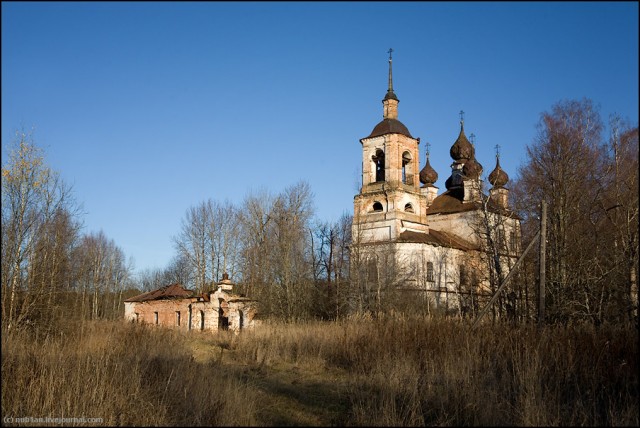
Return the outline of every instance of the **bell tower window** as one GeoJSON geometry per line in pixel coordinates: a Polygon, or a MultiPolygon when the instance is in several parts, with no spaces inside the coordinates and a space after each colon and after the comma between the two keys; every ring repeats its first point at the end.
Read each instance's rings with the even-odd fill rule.
{"type": "Polygon", "coordinates": [[[375,169],[375,182],[381,182],[385,181],[385,157],[384,153],[381,149],[377,149],[374,156],[373,154],[372,159],[375,169]]]}
{"type": "Polygon", "coordinates": [[[402,183],[412,185],[413,183],[413,174],[410,174],[411,168],[408,167],[411,163],[412,159],[411,152],[405,151],[402,156],[402,183]]]}
{"type": "Polygon", "coordinates": [[[404,208],[405,212],[414,213],[414,211],[413,207],[411,203],[407,203],[404,208]]]}
{"type": "Polygon", "coordinates": [[[383,207],[381,203],[376,201],[373,205],[373,212],[381,212],[383,211],[383,207]]]}

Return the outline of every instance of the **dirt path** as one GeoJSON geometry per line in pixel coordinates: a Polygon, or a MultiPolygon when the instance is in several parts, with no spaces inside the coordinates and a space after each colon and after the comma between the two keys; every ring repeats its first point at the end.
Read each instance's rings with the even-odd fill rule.
{"type": "Polygon", "coordinates": [[[214,361],[223,369],[233,373],[254,388],[259,398],[257,404],[257,417],[259,425],[266,426],[341,426],[345,424],[350,405],[345,377],[337,370],[318,369],[314,370],[285,363],[270,365],[249,364],[237,360],[232,350],[224,349],[209,340],[200,338],[190,341],[194,359],[202,363],[214,361]]]}

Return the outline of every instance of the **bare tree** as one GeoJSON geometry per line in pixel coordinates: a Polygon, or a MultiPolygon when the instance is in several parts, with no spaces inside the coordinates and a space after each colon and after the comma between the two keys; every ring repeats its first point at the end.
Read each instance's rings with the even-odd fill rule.
{"type": "Polygon", "coordinates": [[[192,282],[193,273],[190,268],[188,259],[182,255],[178,254],[171,260],[169,264],[162,273],[160,281],[157,286],[152,288],[157,288],[163,285],[178,283],[185,285],[191,284],[192,282]]]}
{"type": "Polygon", "coordinates": [[[210,224],[210,202],[203,202],[198,205],[190,207],[187,211],[182,221],[182,226],[180,234],[174,238],[174,242],[179,255],[190,262],[189,263],[193,272],[194,286],[197,292],[201,293],[205,291],[207,284],[211,280],[209,276],[209,267],[210,257],[208,257],[208,251],[211,247],[209,228],[210,224]]]}
{"type": "Polygon", "coordinates": [[[206,205],[208,215],[207,240],[209,245],[208,254],[210,260],[211,276],[214,281],[219,281],[224,273],[229,274],[234,279],[238,271],[240,252],[240,243],[238,237],[240,225],[237,210],[231,202],[227,201],[223,203],[209,200],[206,205]]]}
{"type": "Polygon", "coordinates": [[[271,238],[272,210],[274,198],[267,190],[247,194],[239,211],[241,254],[241,263],[240,278],[248,295],[256,296],[261,302],[261,312],[266,315],[271,313],[271,288],[269,262],[269,257],[271,245],[271,238]]]}
{"type": "Polygon", "coordinates": [[[565,321],[572,318],[580,318],[599,323],[606,319],[618,319],[629,310],[629,298],[637,263],[637,130],[628,129],[629,134],[615,129],[609,143],[604,143],[601,136],[603,126],[598,112],[589,99],[580,101],[567,101],[556,104],[550,113],[542,113],[537,138],[527,149],[527,161],[519,170],[520,177],[516,185],[520,208],[524,206],[525,231],[532,229],[538,202],[544,199],[548,204],[547,275],[547,315],[550,320],[565,321]],[[619,268],[625,269],[627,281],[620,281],[619,268]],[[629,141],[628,149],[620,151],[623,145],[621,134],[629,141]],[[623,229],[634,232],[624,232],[625,238],[620,233],[623,229]]]}
{"type": "Polygon", "coordinates": [[[164,271],[160,268],[147,268],[138,273],[136,283],[140,291],[145,292],[153,290],[164,286],[173,283],[173,281],[165,282],[165,278],[164,271]]]}
{"type": "MultiPolygon", "coordinates": [[[[460,278],[470,282],[470,276],[474,276],[477,282],[476,286],[481,294],[494,294],[516,262],[520,249],[520,233],[519,220],[513,211],[482,191],[480,195],[479,207],[474,221],[470,224],[480,250],[474,253],[477,262],[471,260],[467,262],[472,265],[478,262],[486,267],[480,270],[488,273],[487,278],[479,275],[479,270],[471,268],[466,270],[467,278],[460,278]],[[484,281],[488,282],[488,290],[483,287],[484,281]]],[[[507,315],[509,319],[515,320],[517,303],[516,294],[518,288],[516,281],[512,281],[508,291],[499,295],[496,303],[491,309],[494,320],[507,315]]]]}
{"type": "Polygon", "coordinates": [[[73,285],[74,275],[72,255],[79,238],[80,224],[72,214],[65,209],[61,208],[56,211],[51,219],[43,224],[39,232],[33,254],[29,262],[28,275],[34,291],[38,294],[38,298],[31,301],[37,314],[39,323],[45,325],[53,325],[56,320],[60,318],[73,301],[70,295],[73,285]]]}
{"type": "Polygon", "coordinates": [[[266,316],[273,315],[277,317],[290,320],[308,316],[310,307],[313,278],[312,246],[309,232],[311,219],[313,215],[313,197],[308,183],[302,181],[273,196],[265,190],[247,196],[239,212],[242,242],[242,264],[241,275],[243,286],[247,293],[259,299],[261,303],[261,312],[266,316]]]}
{"type": "Polygon", "coordinates": [[[308,183],[302,181],[287,188],[275,199],[271,213],[273,221],[271,224],[272,240],[271,262],[275,296],[278,300],[277,308],[280,316],[286,319],[293,319],[305,316],[309,311],[308,291],[312,278],[310,258],[311,249],[307,232],[313,213],[312,193],[308,183]]]}
{"type": "Polygon", "coordinates": [[[618,115],[613,115],[610,119],[610,125],[611,133],[607,147],[609,152],[606,185],[609,191],[603,192],[600,207],[606,218],[604,230],[611,228],[612,233],[604,235],[611,239],[612,255],[611,259],[613,282],[621,284],[617,289],[618,293],[611,296],[631,320],[638,315],[638,219],[639,215],[638,178],[638,127],[631,127],[628,123],[624,123],[618,115]]]}
{"type": "Polygon", "coordinates": [[[82,237],[74,252],[74,262],[76,269],[76,289],[79,293],[77,306],[82,319],[100,319],[105,318],[112,319],[120,316],[119,309],[123,289],[128,285],[130,278],[130,266],[126,264],[124,253],[115,243],[112,239],[107,238],[103,231],[91,233],[82,237]]]}
{"type": "Polygon", "coordinates": [[[333,252],[334,256],[334,280],[336,317],[339,317],[348,310],[347,303],[349,286],[350,258],[350,248],[352,236],[352,216],[345,212],[338,220],[336,226],[336,247],[333,252]]]}
{"type": "Polygon", "coordinates": [[[312,256],[312,263],[315,283],[326,289],[325,300],[333,309],[326,308],[333,312],[333,317],[339,317],[345,308],[347,295],[341,292],[341,287],[347,284],[349,272],[349,247],[351,240],[351,216],[345,213],[335,222],[318,222],[315,229],[311,234],[312,256]]]}
{"type": "MultiPolygon", "coordinates": [[[[20,133],[7,162],[2,168],[2,327],[8,329],[29,319],[43,299],[47,302],[53,289],[45,292],[47,286],[56,281],[50,274],[55,274],[61,266],[63,256],[57,250],[67,249],[67,240],[73,241],[73,236],[63,236],[62,222],[65,215],[73,216],[78,213],[71,197],[71,191],[60,178],[58,173],[46,166],[42,150],[35,145],[30,136],[20,133]],[[53,267],[55,271],[46,273],[33,264],[36,260],[45,261],[53,267]]],[[[73,225],[66,232],[73,234],[77,229],[73,225]]]]}

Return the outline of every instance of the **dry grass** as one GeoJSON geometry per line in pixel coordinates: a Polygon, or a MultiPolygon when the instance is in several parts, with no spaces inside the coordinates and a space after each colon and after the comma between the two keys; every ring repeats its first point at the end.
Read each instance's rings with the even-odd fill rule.
{"type": "Polygon", "coordinates": [[[252,391],[239,379],[219,371],[213,362],[196,362],[183,334],[171,330],[153,329],[121,322],[98,322],[73,335],[50,338],[38,344],[25,334],[4,334],[2,342],[2,415],[14,417],[79,417],[102,418],[104,425],[134,426],[233,425],[251,425],[256,423],[252,406],[254,402],[252,391]]]}
{"type": "Polygon", "coordinates": [[[470,333],[467,326],[455,321],[406,317],[349,319],[341,322],[316,322],[293,324],[269,324],[241,334],[183,333],[122,323],[93,323],[81,333],[42,340],[40,344],[14,333],[2,337],[2,416],[74,416],[103,417],[105,425],[151,425],[318,426],[337,425],[362,426],[487,425],[604,425],[639,425],[638,330],[632,327],[599,326],[548,327],[542,330],[527,326],[485,325],[470,333]]]}
{"type": "Polygon", "coordinates": [[[376,320],[351,320],[339,323],[316,323],[292,325],[271,325],[239,337],[234,347],[239,358],[261,365],[287,364],[309,370],[323,370],[340,376],[342,407],[348,411],[337,419],[341,424],[363,426],[498,425],[536,426],[545,425],[639,425],[638,333],[635,328],[608,326],[597,328],[590,326],[548,327],[539,332],[535,327],[483,326],[470,333],[468,326],[455,321],[404,317],[389,317],[376,320]]]}

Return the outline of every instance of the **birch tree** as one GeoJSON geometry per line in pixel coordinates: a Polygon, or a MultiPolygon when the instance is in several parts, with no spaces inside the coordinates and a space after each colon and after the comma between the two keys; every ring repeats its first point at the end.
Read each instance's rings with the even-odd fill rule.
{"type": "Polygon", "coordinates": [[[208,230],[210,219],[210,211],[207,206],[205,202],[189,208],[186,213],[182,221],[181,233],[173,239],[179,255],[188,261],[193,273],[194,287],[198,293],[204,292],[211,279],[208,275],[210,269],[209,264],[211,259],[206,255],[211,245],[208,230]]]}
{"type": "MultiPolygon", "coordinates": [[[[43,276],[43,271],[36,269],[33,263],[40,258],[45,258],[48,264],[53,256],[52,249],[66,247],[62,240],[68,237],[55,234],[59,230],[51,226],[62,219],[65,212],[71,215],[76,213],[71,196],[71,191],[60,178],[59,174],[46,165],[43,151],[35,145],[31,137],[20,132],[16,141],[9,155],[7,163],[2,165],[2,329],[9,329],[24,322],[34,322],[29,320],[42,299],[48,300],[50,296],[42,292],[44,287],[51,284],[55,279],[43,276]],[[39,280],[33,277],[40,274],[39,280]],[[35,251],[39,245],[40,251],[35,251]]],[[[60,267],[59,262],[54,262],[56,269],[60,267]]]]}

